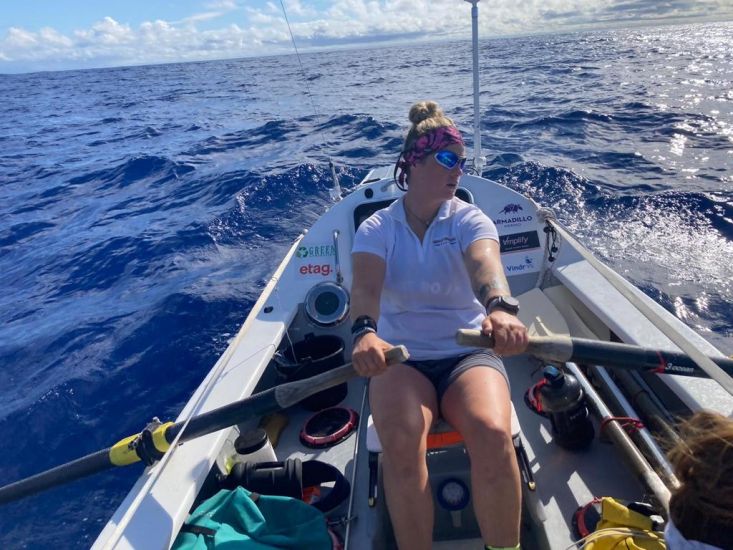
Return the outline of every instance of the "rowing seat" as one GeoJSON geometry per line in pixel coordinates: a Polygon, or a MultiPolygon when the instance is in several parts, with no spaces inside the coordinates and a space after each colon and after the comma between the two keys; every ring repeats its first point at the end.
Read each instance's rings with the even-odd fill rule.
{"type": "MultiPolygon", "coordinates": [[[[426,457],[433,494],[436,499],[434,529],[436,540],[479,537],[480,533],[470,496],[470,461],[465,448],[462,436],[445,420],[439,419],[428,434],[426,457]],[[462,486],[467,499],[446,504],[445,498],[441,496],[450,484],[454,495],[457,486],[462,486]]],[[[389,521],[384,503],[377,497],[381,492],[380,458],[383,450],[371,414],[367,421],[366,443],[368,454],[369,482],[368,491],[368,507],[377,507],[385,521],[389,521]]],[[[523,481],[523,490],[534,491],[535,485],[528,458],[523,445],[520,425],[512,403],[511,420],[512,441],[523,481]]]]}

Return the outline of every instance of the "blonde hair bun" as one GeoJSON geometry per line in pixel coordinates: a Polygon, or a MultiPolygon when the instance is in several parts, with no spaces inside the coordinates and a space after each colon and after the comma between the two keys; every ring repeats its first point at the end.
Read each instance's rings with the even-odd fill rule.
{"type": "Polygon", "coordinates": [[[443,127],[455,126],[452,120],[444,114],[443,110],[438,105],[435,101],[429,100],[414,103],[409,112],[409,118],[412,124],[407,134],[403,147],[403,151],[409,150],[418,138],[438,128],[443,127]]]}
{"type": "Polygon", "coordinates": [[[431,118],[444,117],[444,113],[435,101],[422,101],[414,104],[409,111],[409,120],[413,125],[417,125],[423,121],[431,118]]]}

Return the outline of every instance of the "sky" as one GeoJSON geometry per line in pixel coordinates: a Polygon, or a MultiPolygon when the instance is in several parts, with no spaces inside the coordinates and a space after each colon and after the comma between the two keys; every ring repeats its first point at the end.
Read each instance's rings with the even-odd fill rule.
{"type": "MultiPolygon", "coordinates": [[[[0,5],[0,73],[12,73],[233,58],[294,52],[280,0],[88,0],[4,0],[0,5]]],[[[470,36],[470,4],[463,0],[282,0],[299,51],[407,41],[427,41],[470,36]]],[[[479,2],[479,29],[482,37],[701,21],[733,20],[733,0],[484,0],[479,2]]]]}

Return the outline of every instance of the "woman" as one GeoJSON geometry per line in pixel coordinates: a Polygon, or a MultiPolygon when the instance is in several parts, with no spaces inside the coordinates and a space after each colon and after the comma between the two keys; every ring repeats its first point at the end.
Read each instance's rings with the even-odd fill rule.
{"type": "Polygon", "coordinates": [[[433,508],[425,456],[427,433],[440,414],[462,434],[471,460],[473,505],[485,544],[492,548],[518,548],[521,496],[518,471],[511,439],[511,405],[507,375],[497,354],[508,355],[522,352],[527,346],[527,330],[517,317],[517,301],[511,298],[500,257],[497,232],[493,222],[477,208],[453,197],[465,164],[464,143],[458,130],[434,102],[419,102],[410,109],[411,126],[395,170],[399,186],[407,193],[387,208],[375,213],[359,226],[352,251],[354,273],[352,285],[353,365],[359,374],[370,377],[370,406],[383,449],[383,469],[387,502],[399,548],[426,549],[432,546],[433,508]],[[457,328],[478,328],[495,339],[494,351],[460,348],[454,341],[457,328]],[[386,369],[383,352],[394,344],[405,344],[412,356],[409,362],[386,369]]]}
{"type": "Polygon", "coordinates": [[[733,550],[733,420],[719,414],[710,412],[698,412],[680,426],[680,439],[669,453],[669,459],[681,484],[673,493],[670,500],[669,521],[665,531],[665,539],[670,550],[733,550]]]}

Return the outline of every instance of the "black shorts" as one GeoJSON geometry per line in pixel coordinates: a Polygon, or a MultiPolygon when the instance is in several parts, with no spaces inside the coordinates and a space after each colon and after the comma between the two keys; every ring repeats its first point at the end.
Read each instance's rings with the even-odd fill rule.
{"type": "Polygon", "coordinates": [[[483,366],[492,368],[501,373],[509,387],[509,380],[502,361],[498,355],[489,350],[478,350],[471,353],[446,358],[431,360],[408,360],[403,363],[410,366],[428,378],[436,389],[439,405],[445,392],[452,382],[462,373],[474,367],[483,366]]]}

